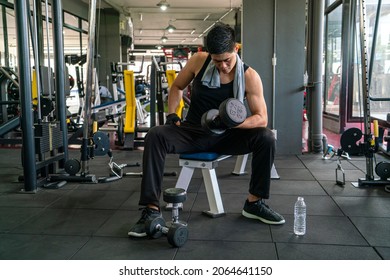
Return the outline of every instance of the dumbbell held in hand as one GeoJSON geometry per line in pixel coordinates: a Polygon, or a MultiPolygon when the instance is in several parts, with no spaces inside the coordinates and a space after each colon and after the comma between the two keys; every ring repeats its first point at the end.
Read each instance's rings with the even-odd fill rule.
{"type": "Polygon", "coordinates": [[[235,127],[239,125],[244,122],[247,116],[247,112],[245,106],[242,102],[237,99],[233,98],[229,98],[220,104],[219,109],[212,109],[206,112],[202,115],[201,122],[202,127],[209,133],[218,135],[224,133],[226,129],[235,127]]]}

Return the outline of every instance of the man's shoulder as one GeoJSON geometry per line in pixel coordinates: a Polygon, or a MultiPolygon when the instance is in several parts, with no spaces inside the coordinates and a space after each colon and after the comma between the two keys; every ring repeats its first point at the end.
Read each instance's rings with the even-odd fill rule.
{"type": "Polygon", "coordinates": [[[202,57],[208,57],[210,54],[208,52],[202,51],[201,52],[197,52],[196,55],[198,55],[202,57]]]}
{"type": "Polygon", "coordinates": [[[194,54],[191,58],[193,60],[198,62],[201,61],[201,62],[203,61],[204,62],[207,58],[209,55],[209,53],[205,52],[198,52],[194,54]]]}
{"type": "Polygon", "coordinates": [[[245,68],[245,73],[253,74],[256,73],[257,75],[257,71],[253,68],[250,66],[246,64],[245,63],[244,70],[245,68]]]}
{"type": "Polygon", "coordinates": [[[204,52],[196,52],[191,58],[189,62],[190,66],[190,67],[195,75],[197,75],[200,70],[201,70],[209,55],[208,53],[204,52]]]}
{"type": "Polygon", "coordinates": [[[249,66],[245,69],[245,78],[248,79],[256,79],[260,78],[260,76],[258,72],[253,68],[249,66]]]}

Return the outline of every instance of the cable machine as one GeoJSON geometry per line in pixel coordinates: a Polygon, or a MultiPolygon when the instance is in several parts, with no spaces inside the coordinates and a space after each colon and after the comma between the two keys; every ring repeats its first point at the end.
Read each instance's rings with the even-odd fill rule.
{"type": "MultiPolygon", "coordinates": [[[[364,0],[359,0],[359,19],[360,41],[361,71],[362,74],[361,85],[363,101],[363,114],[364,132],[357,128],[351,128],[347,130],[342,134],[340,140],[341,148],[337,152],[340,158],[342,156],[341,152],[345,152],[351,154],[361,154],[365,156],[366,162],[366,171],[365,178],[359,178],[357,182],[352,182],[353,187],[368,187],[385,186],[385,190],[389,193],[390,177],[390,162],[383,161],[376,164],[375,172],[380,178],[375,178],[374,171],[375,154],[378,150],[378,122],[374,119],[374,134],[371,127],[372,120],[370,106],[370,101],[390,101],[390,98],[374,98],[370,96],[370,86],[375,52],[376,36],[378,25],[378,19],[375,23],[375,30],[373,40],[373,45],[370,62],[368,66],[368,51],[366,38],[369,36],[366,33],[366,4],[364,0]],[[357,143],[363,135],[363,142],[357,143]]],[[[337,174],[341,172],[343,176],[345,176],[339,160],[336,171],[336,183],[340,185],[345,184],[345,178],[342,182],[337,178],[342,178],[337,174]]],[[[382,1],[378,0],[378,5],[377,14],[380,15],[382,1]]]]}

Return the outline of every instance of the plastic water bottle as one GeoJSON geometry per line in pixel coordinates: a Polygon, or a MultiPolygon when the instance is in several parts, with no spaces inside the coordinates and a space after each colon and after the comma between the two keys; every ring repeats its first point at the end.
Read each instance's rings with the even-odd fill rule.
{"type": "Polygon", "coordinates": [[[303,197],[298,197],[294,207],[294,233],[297,235],[305,235],[306,231],[306,205],[303,197]]]}

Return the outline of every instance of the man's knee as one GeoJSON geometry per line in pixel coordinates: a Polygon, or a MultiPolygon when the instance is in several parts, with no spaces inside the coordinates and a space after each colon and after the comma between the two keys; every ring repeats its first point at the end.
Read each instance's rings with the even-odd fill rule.
{"type": "Polygon", "coordinates": [[[273,131],[267,128],[261,128],[260,130],[259,128],[257,142],[260,143],[265,146],[274,148],[276,140],[275,135],[273,131]]]}
{"type": "Polygon", "coordinates": [[[176,129],[174,125],[160,125],[152,127],[148,130],[148,131],[145,137],[145,141],[149,141],[152,143],[161,142],[159,143],[164,143],[172,140],[172,135],[177,135],[177,127],[176,129]]]}
{"type": "Polygon", "coordinates": [[[161,139],[162,136],[163,138],[165,126],[154,126],[149,129],[145,137],[145,141],[154,141],[156,139],[161,139]]]}
{"type": "Polygon", "coordinates": [[[275,143],[276,139],[275,133],[271,130],[267,128],[266,131],[266,135],[267,141],[271,143],[275,143]]]}

